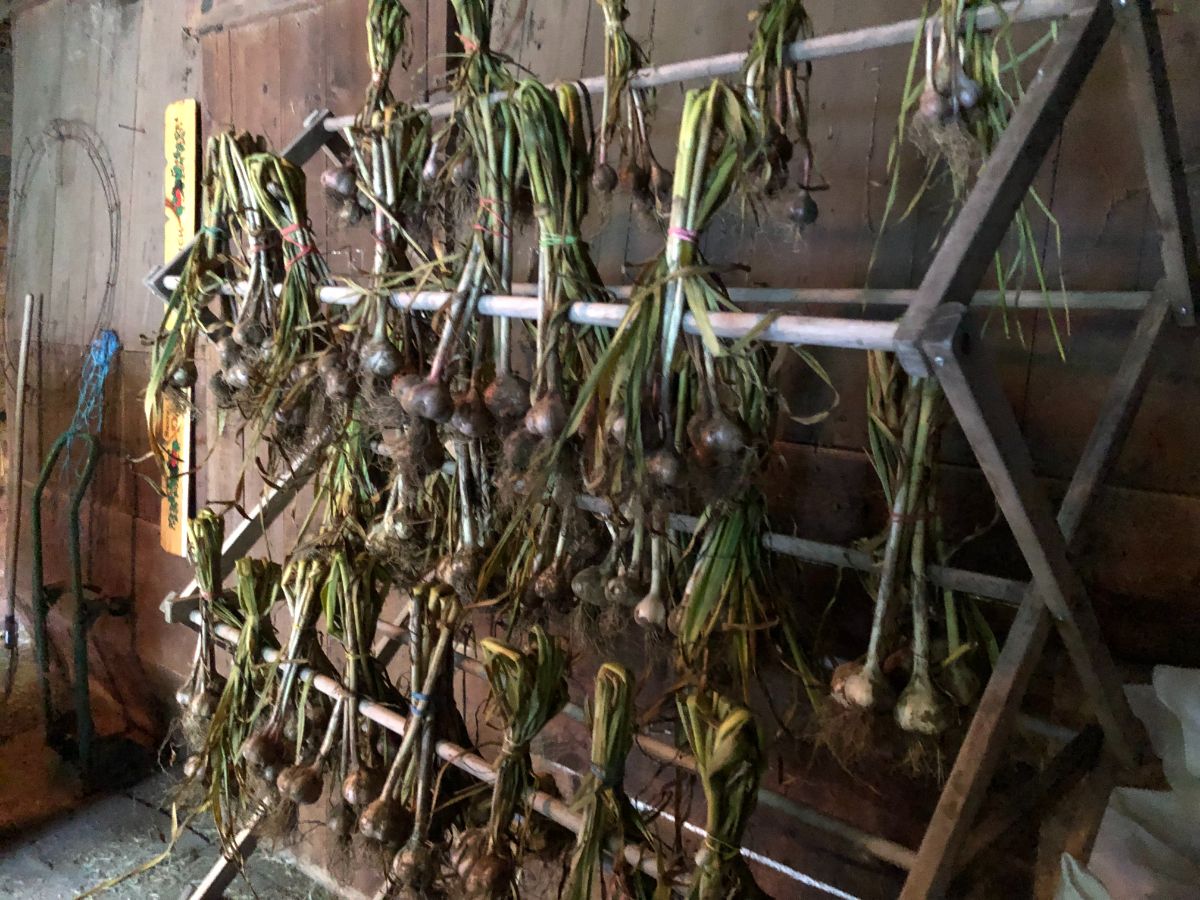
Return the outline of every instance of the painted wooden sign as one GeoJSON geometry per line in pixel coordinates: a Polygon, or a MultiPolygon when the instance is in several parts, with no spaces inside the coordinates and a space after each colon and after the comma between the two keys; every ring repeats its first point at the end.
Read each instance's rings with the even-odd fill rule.
{"type": "MultiPolygon", "coordinates": [[[[198,198],[199,108],[196,99],[184,99],[169,104],[165,112],[164,151],[166,163],[164,170],[164,260],[171,261],[199,228],[200,214],[198,198]]],[[[163,492],[160,521],[160,542],[163,550],[184,557],[187,552],[187,526],[192,504],[192,419],[190,407],[191,391],[186,391],[188,404],[165,404],[162,428],[162,444],[169,452],[169,470],[162,484],[163,492]]]]}

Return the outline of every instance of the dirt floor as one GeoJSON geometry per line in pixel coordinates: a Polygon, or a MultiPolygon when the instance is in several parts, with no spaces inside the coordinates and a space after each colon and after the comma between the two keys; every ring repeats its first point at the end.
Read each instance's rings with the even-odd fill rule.
{"type": "MultiPolygon", "coordinates": [[[[168,795],[175,780],[171,773],[153,770],[131,787],[85,796],[74,770],[43,744],[39,689],[31,645],[21,645],[12,692],[0,708],[0,896],[28,900],[62,900],[92,893],[108,898],[177,898],[185,895],[185,887],[202,879],[218,856],[218,843],[211,821],[197,821],[180,830],[169,855],[152,865],[171,845],[173,826],[168,795]],[[108,888],[104,885],[128,873],[136,874],[108,888]]],[[[311,881],[284,855],[261,851],[249,859],[245,875],[234,882],[225,895],[232,898],[330,898],[337,896],[311,881]]],[[[101,710],[97,710],[97,723],[103,733],[101,710]]],[[[8,660],[3,660],[0,669],[7,676],[8,660]]]]}

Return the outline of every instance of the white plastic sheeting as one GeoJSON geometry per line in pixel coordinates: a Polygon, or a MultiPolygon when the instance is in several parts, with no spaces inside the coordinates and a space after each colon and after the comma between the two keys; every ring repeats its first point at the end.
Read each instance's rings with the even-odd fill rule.
{"type": "Polygon", "coordinates": [[[1162,761],[1169,791],[1118,788],[1113,791],[1086,868],[1069,856],[1063,855],[1058,900],[1136,900],[1154,898],[1200,898],[1200,670],[1159,667],[1154,670],[1152,685],[1127,686],[1126,690],[1133,710],[1145,725],[1151,741],[1162,761]]]}

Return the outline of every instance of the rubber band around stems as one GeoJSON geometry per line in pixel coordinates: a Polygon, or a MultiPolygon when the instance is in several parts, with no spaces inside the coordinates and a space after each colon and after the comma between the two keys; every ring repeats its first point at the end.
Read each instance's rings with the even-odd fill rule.
{"type": "Polygon", "coordinates": [[[305,257],[316,252],[316,247],[312,244],[301,244],[297,243],[298,251],[285,262],[285,275],[289,274],[292,268],[305,257]]]}
{"type": "Polygon", "coordinates": [[[488,234],[498,238],[504,239],[507,235],[506,231],[502,229],[496,229],[490,228],[480,223],[473,223],[472,229],[479,232],[488,234]]]}
{"type": "Polygon", "coordinates": [[[571,246],[577,244],[579,240],[577,235],[571,234],[560,235],[549,233],[545,233],[540,236],[539,243],[541,247],[571,246]]]}
{"type": "Polygon", "coordinates": [[[297,222],[280,229],[279,234],[283,239],[297,248],[297,252],[285,262],[285,276],[303,258],[315,252],[317,248],[313,243],[303,241],[292,236],[295,233],[303,230],[305,226],[297,222]]]}
{"type": "Polygon", "coordinates": [[[673,226],[668,229],[668,236],[674,237],[680,240],[693,244],[697,242],[699,235],[697,231],[681,227],[673,226]]]}
{"type": "Polygon", "coordinates": [[[932,514],[927,511],[916,513],[896,513],[894,512],[889,514],[889,521],[894,523],[901,524],[913,523],[927,521],[932,518],[932,514]]]}

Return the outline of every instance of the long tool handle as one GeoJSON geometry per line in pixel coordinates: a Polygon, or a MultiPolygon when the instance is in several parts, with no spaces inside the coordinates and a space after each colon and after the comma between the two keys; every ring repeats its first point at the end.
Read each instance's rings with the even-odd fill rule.
{"type": "Polygon", "coordinates": [[[10,458],[14,459],[15,471],[13,498],[10,508],[15,514],[11,519],[5,569],[7,580],[6,613],[4,623],[4,642],[6,649],[15,651],[17,644],[16,595],[17,571],[23,487],[24,414],[28,359],[35,299],[32,293],[25,294],[15,394],[14,430],[10,444],[10,458]]]}

